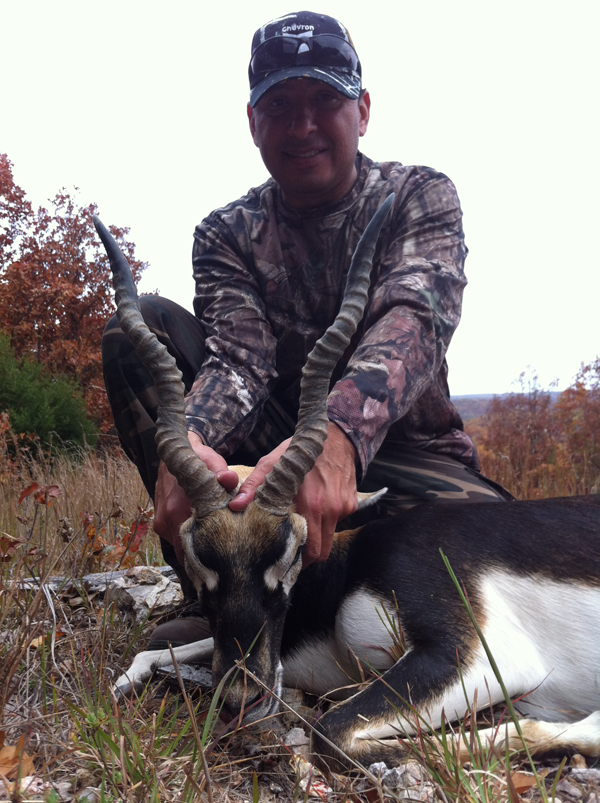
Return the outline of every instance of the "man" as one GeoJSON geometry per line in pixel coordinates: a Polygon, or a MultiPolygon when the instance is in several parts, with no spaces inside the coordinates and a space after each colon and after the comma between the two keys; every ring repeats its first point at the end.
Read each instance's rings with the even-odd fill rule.
{"type": "MultiPolygon", "coordinates": [[[[173,353],[184,376],[189,439],[196,452],[228,490],[236,488],[237,476],[226,464],[257,465],[230,504],[231,510],[242,511],[286,448],[295,425],[301,369],[312,346],[337,315],[351,256],[369,219],[392,190],[396,195],[392,212],[381,233],[374,261],[370,297],[363,321],[349,351],[339,363],[328,402],[329,427],[324,450],[295,498],[297,510],[307,519],[308,535],[303,564],[327,558],[336,524],[355,512],[357,483],[365,490],[388,486],[389,492],[371,515],[388,515],[429,498],[497,501],[509,495],[479,474],[476,451],[449,399],[445,354],[460,317],[466,252],[459,201],[450,179],[428,168],[373,163],[358,151],[359,138],[366,133],[370,116],[370,96],[361,86],[361,66],[346,28],[330,17],[301,11],[269,22],[255,33],[252,44],[248,114],[251,135],[272,178],[237,201],[212,213],[196,228],[193,257],[196,286],[195,317],[165,299],[141,299],[145,321],[173,353]]],[[[156,400],[153,386],[113,319],[107,327],[103,345],[107,390],[123,447],[136,464],[155,503],[155,531],[161,536],[166,560],[177,569],[185,591],[192,593],[183,568],[179,528],[190,514],[189,500],[157,457],[153,440],[156,400]]],[[[151,648],[194,640],[192,619],[162,625],[152,638],[151,648]]]]}

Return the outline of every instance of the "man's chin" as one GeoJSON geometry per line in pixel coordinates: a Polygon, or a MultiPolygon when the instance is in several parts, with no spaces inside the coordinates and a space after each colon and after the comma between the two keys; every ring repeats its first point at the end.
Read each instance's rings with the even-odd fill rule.
{"type": "Polygon", "coordinates": [[[312,208],[335,202],[346,193],[340,193],[332,183],[317,176],[304,175],[301,180],[295,181],[292,188],[289,189],[280,184],[284,199],[290,207],[300,209],[312,208]]]}

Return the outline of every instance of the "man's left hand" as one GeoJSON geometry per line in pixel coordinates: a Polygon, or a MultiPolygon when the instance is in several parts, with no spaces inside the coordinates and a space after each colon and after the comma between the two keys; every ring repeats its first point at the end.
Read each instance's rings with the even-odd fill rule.
{"type": "MultiPolygon", "coordinates": [[[[355,448],[342,430],[329,421],[327,438],[323,451],[306,477],[295,498],[296,511],[307,519],[308,536],[303,555],[304,568],[314,561],[325,561],[329,555],[336,525],[339,520],[355,512],[357,508],[357,497],[355,467],[355,448]]],[[[252,473],[241,486],[237,495],[229,504],[230,509],[237,511],[243,510],[254,498],[257,489],[288,447],[291,439],[287,439],[274,450],[260,460],[252,473]]]]}

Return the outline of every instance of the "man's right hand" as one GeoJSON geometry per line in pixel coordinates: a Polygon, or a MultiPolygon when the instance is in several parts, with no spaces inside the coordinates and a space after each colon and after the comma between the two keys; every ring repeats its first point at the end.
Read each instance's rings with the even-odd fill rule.
{"type": "MultiPolygon", "coordinates": [[[[173,545],[179,562],[184,566],[184,558],[179,531],[181,526],[191,515],[191,505],[189,500],[173,475],[170,474],[165,465],[161,462],[159,468],[157,482],[155,488],[155,515],[153,529],[162,538],[173,545]]],[[[228,491],[232,492],[238,483],[238,477],[236,473],[228,469],[225,459],[211,448],[205,445],[201,438],[196,433],[188,432],[188,437],[193,449],[199,457],[216,476],[221,485],[228,491]]]]}

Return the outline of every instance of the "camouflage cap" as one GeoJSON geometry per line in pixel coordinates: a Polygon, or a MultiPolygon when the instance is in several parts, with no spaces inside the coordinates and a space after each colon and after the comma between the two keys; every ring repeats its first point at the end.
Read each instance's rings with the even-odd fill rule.
{"type": "Polygon", "coordinates": [[[350,98],[357,99],[361,91],[361,65],[348,32],[340,22],[329,16],[306,11],[301,11],[277,18],[267,23],[257,30],[253,37],[249,69],[250,89],[250,105],[254,106],[265,92],[274,85],[291,78],[306,77],[323,81],[350,98]]]}

